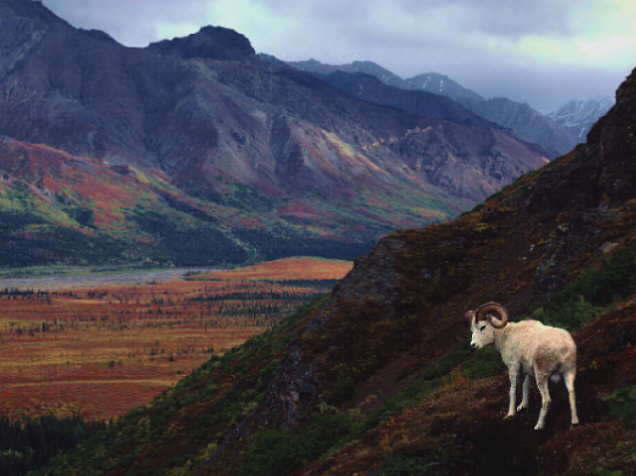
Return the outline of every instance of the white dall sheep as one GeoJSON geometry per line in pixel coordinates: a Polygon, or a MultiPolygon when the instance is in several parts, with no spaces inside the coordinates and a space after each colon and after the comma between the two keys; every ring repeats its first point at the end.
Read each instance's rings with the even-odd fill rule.
{"type": "Polygon", "coordinates": [[[539,430],[543,428],[551,399],[548,386],[548,378],[552,377],[557,382],[562,375],[568,392],[572,425],[578,424],[574,384],[576,373],[576,345],[571,335],[566,330],[545,325],[535,320],[525,320],[518,322],[508,322],[508,313],[502,305],[494,302],[489,302],[466,312],[466,317],[470,322],[472,334],[471,347],[480,348],[493,343],[508,369],[510,381],[509,408],[505,418],[515,417],[516,412],[528,407],[529,377],[534,377],[541,395],[542,402],[538,420],[534,429],[539,430]],[[522,400],[519,406],[515,406],[517,377],[521,373],[525,374],[522,400]]]}

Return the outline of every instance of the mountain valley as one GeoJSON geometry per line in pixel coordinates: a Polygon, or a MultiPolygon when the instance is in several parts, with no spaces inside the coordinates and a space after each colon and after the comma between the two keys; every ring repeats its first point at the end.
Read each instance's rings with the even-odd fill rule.
{"type": "Polygon", "coordinates": [[[18,289],[12,280],[0,291],[2,354],[0,400],[0,473],[35,476],[135,475],[293,476],[410,475],[632,476],[636,461],[636,68],[619,87],[613,100],[572,101],[548,115],[506,98],[486,98],[441,74],[427,73],[405,79],[368,60],[335,66],[313,60],[289,64],[256,51],[248,37],[227,27],[207,26],[192,34],[127,48],[103,31],[78,29],[36,0],[0,0],[0,278],[45,274],[18,289]],[[561,382],[550,382],[551,405],[543,431],[532,429],[542,404],[533,384],[528,407],[505,419],[510,380],[496,348],[472,349],[466,311],[491,300],[504,304],[513,320],[535,319],[570,331],[578,348],[576,391],[580,424],[571,427],[568,398],[561,382]],[[59,271],[78,274],[73,286],[54,278],[59,271]],[[146,271],[179,272],[175,279],[153,279],[146,271]],[[136,273],[121,277],[122,264],[136,273]],[[82,283],[87,269],[98,272],[82,283]]]}
{"type": "Polygon", "coordinates": [[[126,48],[102,32],[76,29],[35,1],[3,0],[0,41],[6,52],[0,65],[0,134],[4,136],[1,170],[4,176],[2,212],[13,223],[2,239],[9,265],[25,264],[148,261],[167,264],[218,263],[238,263],[298,254],[351,258],[392,230],[442,221],[462,212],[515,178],[546,163],[543,152],[451,103],[442,107],[460,112],[415,115],[353,99],[310,75],[261,60],[243,35],[222,27],[206,27],[187,37],[154,43],[145,48],[126,48]],[[75,163],[82,178],[75,182],[33,163],[44,146],[46,159],[67,160],[64,169],[71,173],[75,163]],[[96,188],[85,184],[101,180],[102,171],[113,199],[111,210],[96,188]],[[59,248],[83,250],[76,258],[59,248]],[[199,255],[192,255],[192,243],[202,243],[199,255]],[[149,183],[130,188],[144,175],[149,183]],[[183,251],[180,246],[185,233],[191,235],[183,251]]]}

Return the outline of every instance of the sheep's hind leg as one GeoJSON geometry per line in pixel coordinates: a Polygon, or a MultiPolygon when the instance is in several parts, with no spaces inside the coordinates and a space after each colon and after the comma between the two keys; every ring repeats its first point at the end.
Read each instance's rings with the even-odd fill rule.
{"type": "Polygon", "coordinates": [[[529,401],[529,388],[530,378],[531,378],[530,374],[526,374],[523,382],[522,389],[522,399],[521,403],[517,406],[516,410],[518,412],[528,407],[529,401]]]}
{"type": "Polygon", "coordinates": [[[576,406],[576,398],[574,386],[575,374],[574,372],[569,372],[564,374],[564,382],[568,393],[571,415],[571,424],[575,425],[579,424],[579,421],[576,406]]]}
{"type": "Polygon", "coordinates": [[[539,391],[541,395],[542,404],[537,423],[534,428],[535,430],[539,430],[543,429],[545,421],[546,415],[548,411],[551,400],[548,385],[548,375],[542,374],[537,373],[535,369],[535,377],[539,391]]]}

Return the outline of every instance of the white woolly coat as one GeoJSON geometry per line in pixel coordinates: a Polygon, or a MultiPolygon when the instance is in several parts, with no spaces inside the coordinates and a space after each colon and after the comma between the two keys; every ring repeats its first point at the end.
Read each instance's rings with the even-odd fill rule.
{"type": "Polygon", "coordinates": [[[495,329],[495,346],[500,353],[503,361],[509,369],[517,368],[525,374],[534,374],[535,370],[544,376],[549,376],[555,373],[560,373],[566,370],[575,370],[576,364],[576,345],[568,331],[563,329],[547,326],[536,320],[526,320],[515,323],[511,322],[501,329],[495,329]]]}

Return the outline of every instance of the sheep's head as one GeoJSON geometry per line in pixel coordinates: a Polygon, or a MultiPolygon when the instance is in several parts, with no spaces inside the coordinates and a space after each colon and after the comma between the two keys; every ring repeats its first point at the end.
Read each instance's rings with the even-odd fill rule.
{"type": "Polygon", "coordinates": [[[469,320],[472,334],[471,341],[471,346],[475,348],[481,348],[493,343],[495,336],[495,329],[500,329],[506,326],[508,319],[508,315],[506,309],[500,304],[493,302],[488,302],[480,306],[475,310],[470,310],[466,312],[465,317],[469,320]]]}

